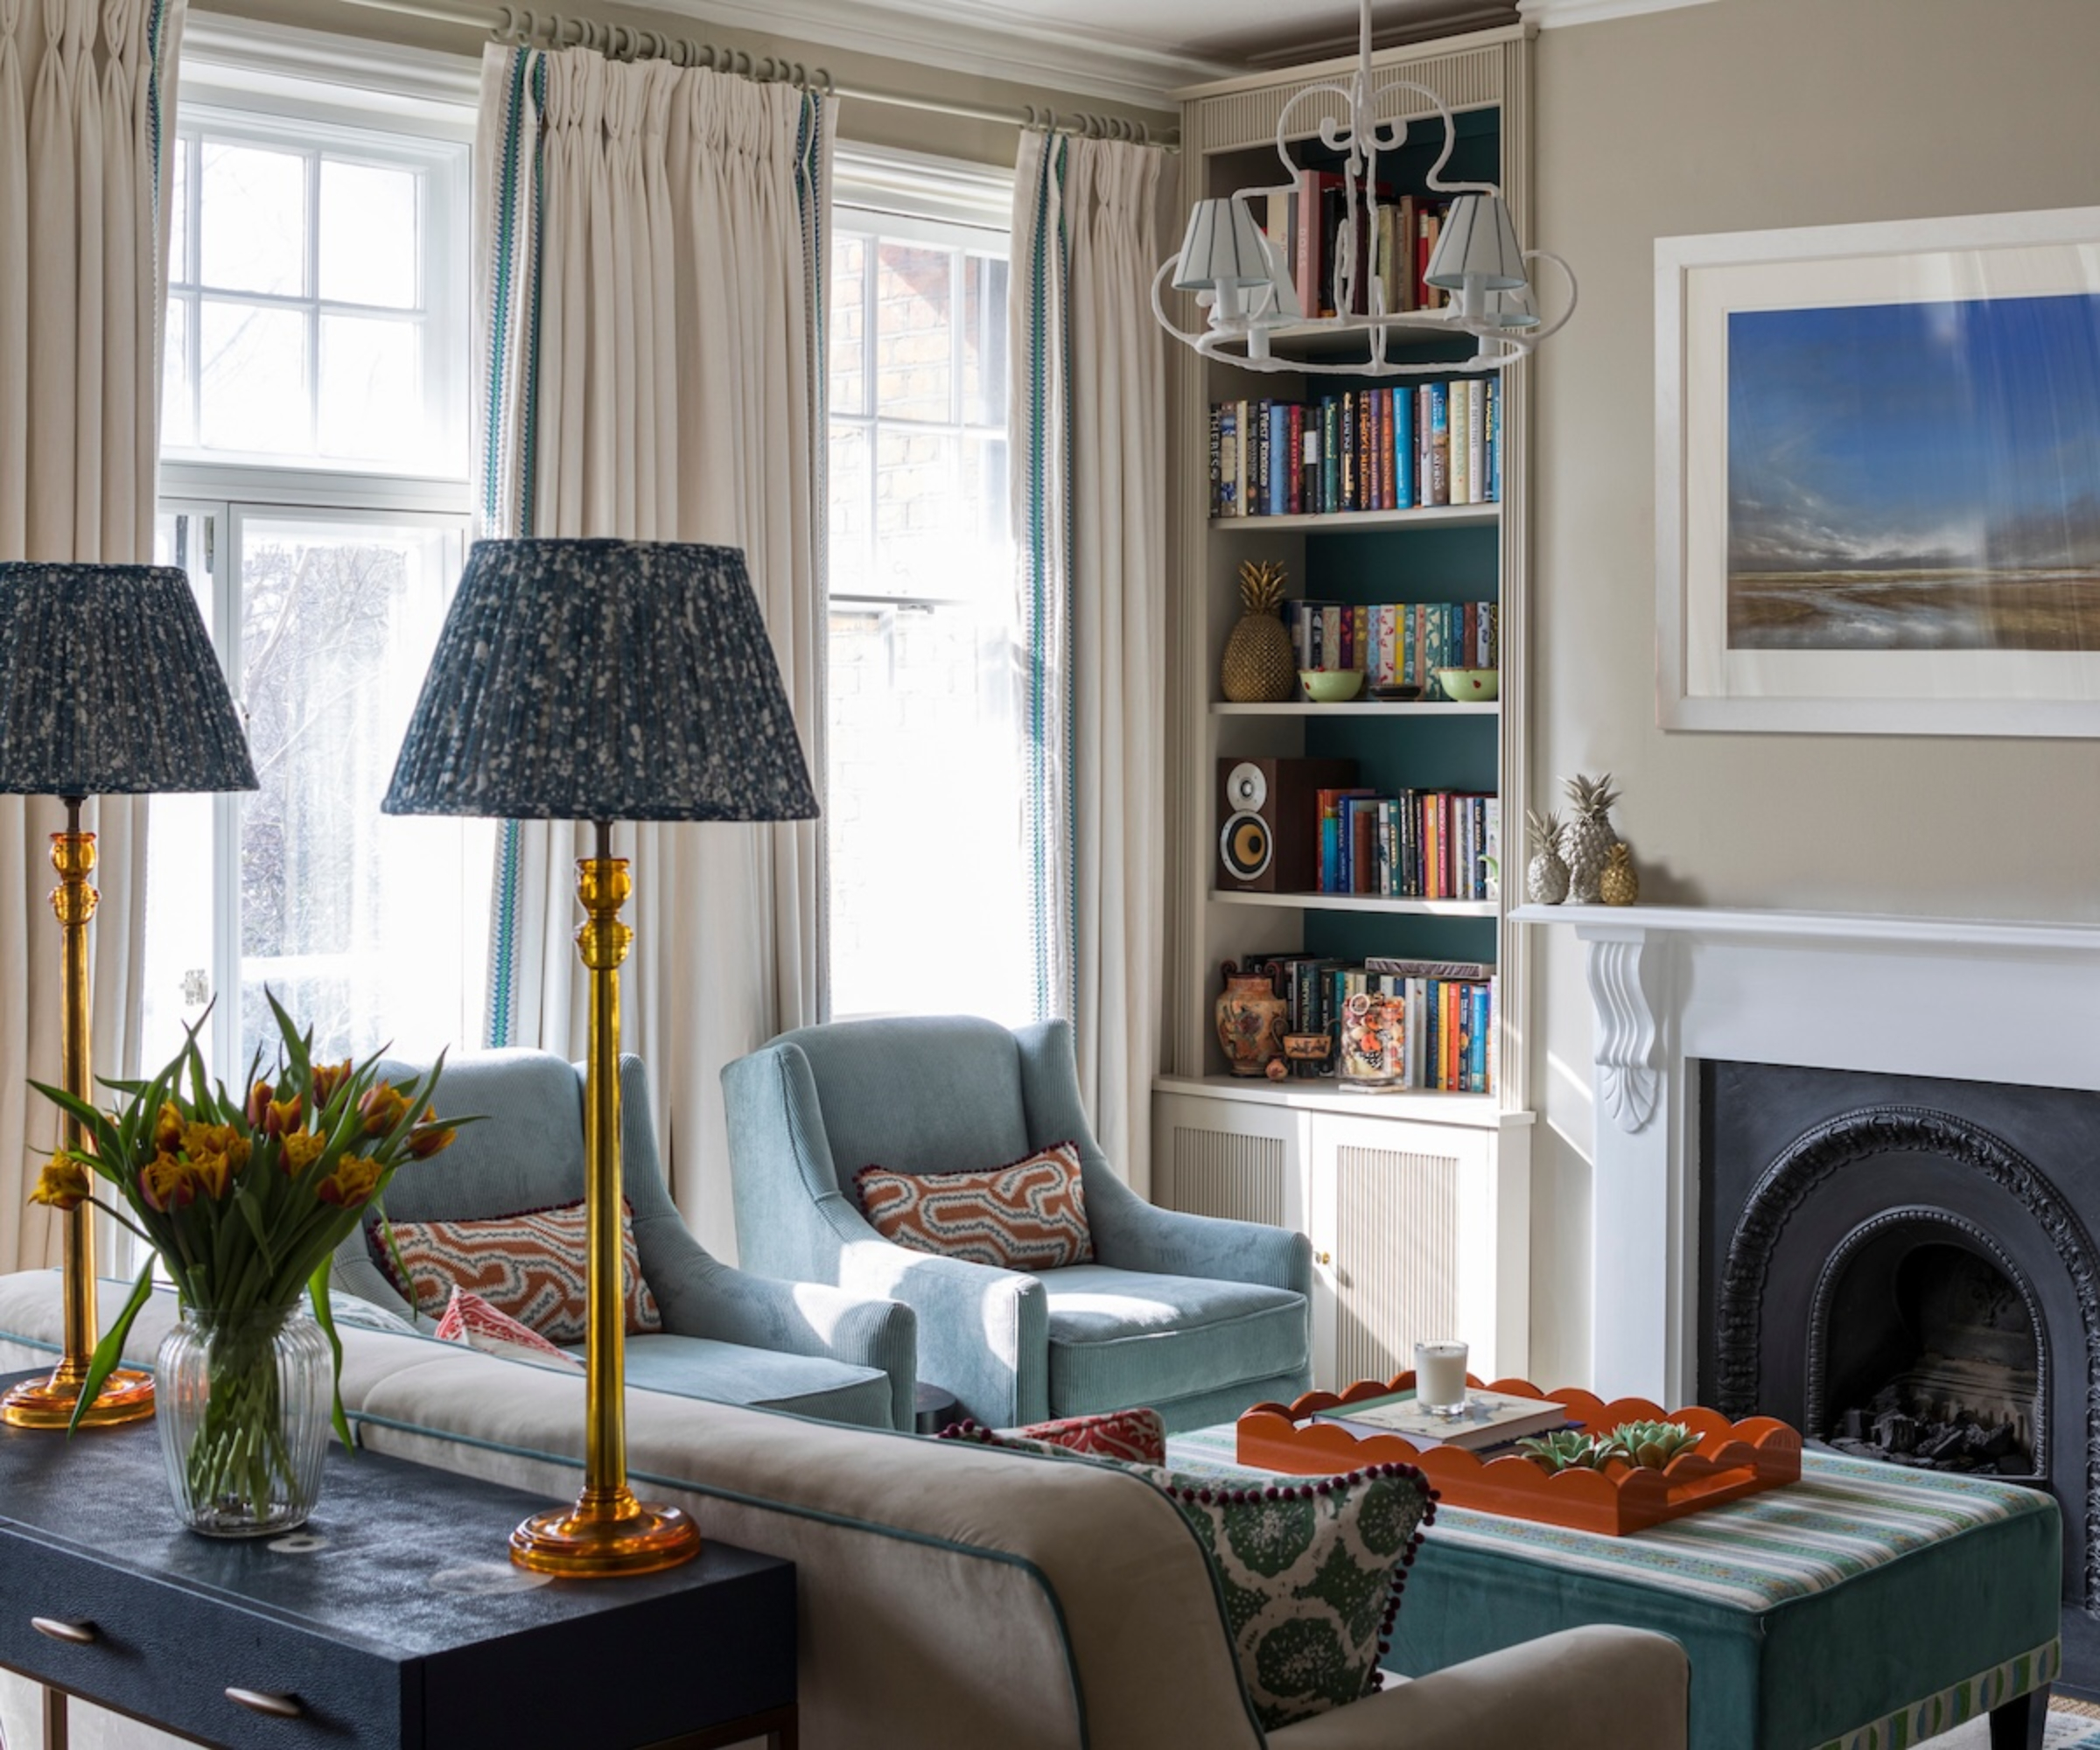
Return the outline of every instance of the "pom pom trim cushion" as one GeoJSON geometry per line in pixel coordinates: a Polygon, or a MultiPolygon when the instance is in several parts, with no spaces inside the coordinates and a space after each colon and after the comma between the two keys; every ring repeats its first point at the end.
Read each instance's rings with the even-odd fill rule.
{"type": "MultiPolygon", "coordinates": [[[[555,1346],[582,1342],[587,1332],[586,1211],[581,1201],[487,1219],[390,1222],[395,1247],[389,1250],[376,1214],[366,1225],[367,1252],[388,1283],[421,1313],[438,1318],[454,1287],[464,1288],[555,1346]],[[393,1253],[397,1250],[408,1278],[404,1281],[393,1253]]],[[[621,1232],[625,1328],[629,1335],[662,1330],[661,1312],[640,1270],[631,1205],[623,1205],[621,1232]]]]}
{"type": "MultiPolygon", "coordinates": [[[[1162,1419],[1155,1410],[1141,1408],[1050,1420],[1013,1431],[1010,1440],[1038,1442],[1088,1456],[1155,1466],[1166,1465],[1166,1436],[1162,1419]]],[[[940,1438],[981,1438],[987,1432],[968,1418],[940,1431],[940,1438]]],[[[1008,1443],[1008,1437],[994,1437],[1001,1444],[1008,1443]]]]}
{"type": "Polygon", "coordinates": [[[584,1362],[489,1304],[484,1298],[455,1285],[444,1314],[431,1334],[438,1340],[458,1344],[504,1359],[577,1372],[584,1371],[584,1362]]]}
{"type": "Polygon", "coordinates": [[[1053,1270],[1092,1261],[1094,1251],[1085,1209],[1082,1172],[1076,1142],[1062,1142],[1004,1166],[973,1172],[914,1174],[877,1165],[864,1166],[853,1175],[853,1192],[863,1214],[883,1237],[909,1249],[1016,1271],[1053,1270]]]}

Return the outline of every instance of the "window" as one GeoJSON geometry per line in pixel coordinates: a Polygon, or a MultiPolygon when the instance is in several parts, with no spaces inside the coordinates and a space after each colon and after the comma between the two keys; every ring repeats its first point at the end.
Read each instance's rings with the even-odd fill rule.
{"type": "Polygon", "coordinates": [[[1006,195],[994,192],[1001,229],[845,207],[836,214],[831,280],[828,807],[831,1008],[835,1014],[974,1012],[1015,1025],[1032,1018],[1027,886],[1024,878],[1013,552],[1007,524],[1006,195]]]}
{"type": "Polygon", "coordinates": [[[261,788],[242,796],[157,796],[150,805],[143,1058],[156,1068],[215,997],[206,1048],[215,1074],[236,1082],[259,1044],[275,1039],[264,990],[314,1029],[316,1050],[333,1059],[391,1046],[412,1058],[478,1041],[482,1029],[491,823],[383,816],[379,803],[461,566],[469,530],[465,411],[468,356],[464,246],[470,114],[433,103],[414,116],[345,114],[355,93],[304,81],[211,83],[214,70],[186,66],[174,158],[158,559],[188,573],[245,722],[261,788]]]}

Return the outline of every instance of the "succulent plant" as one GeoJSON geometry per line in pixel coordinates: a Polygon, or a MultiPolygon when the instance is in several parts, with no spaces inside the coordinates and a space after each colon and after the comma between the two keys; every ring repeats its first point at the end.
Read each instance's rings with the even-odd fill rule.
{"type": "Polygon", "coordinates": [[[1576,1430],[1564,1429],[1538,1437],[1520,1439],[1516,1444],[1518,1452],[1543,1465],[1550,1474],[1574,1468],[1600,1469],[1614,1452],[1591,1435],[1576,1430]]]}
{"type": "Polygon", "coordinates": [[[1617,1455],[1640,1468],[1662,1469],[1681,1453],[1696,1446],[1703,1437],[1681,1424],[1664,1421],[1641,1421],[1620,1424],[1606,1438],[1617,1455]]]}

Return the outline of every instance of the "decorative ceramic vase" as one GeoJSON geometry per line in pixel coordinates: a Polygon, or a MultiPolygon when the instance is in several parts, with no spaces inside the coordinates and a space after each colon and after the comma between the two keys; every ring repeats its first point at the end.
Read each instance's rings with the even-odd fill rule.
{"type": "Polygon", "coordinates": [[[332,1352],[316,1321],[299,1306],[220,1317],[208,1310],[188,1308],[159,1348],[157,1362],[158,1419],[167,1477],[178,1511],[190,1529],[211,1536],[245,1537],[280,1534],[305,1522],[318,1498],[332,1397],[332,1352]]]}
{"type": "Polygon", "coordinates": [[[1248,561],[1239,568],[1242,614],[1228,636],[1221,667],[1221,687],[1225,700],[1234,703],[1279,703],[1289,699],[1298,667],[1292,640],[1278,615],[1285,578],[1281,567],[1268,562],[1248,561]]]}
{"type": "Polygon", "coordinates": [[[1622,840],[1612,845],[1600,878],[1600,894],[1602,903],[1612,906],[1630,906],[1637,902],[1639,892],[1638,875],[1630,858],[1630,849],[1622,840]]]}
{"type": "Polygon", "coordinates": [[[1231,1074],[1241,1076],[1264,1076],[1270,1060],[1282,1058],[1284,1049],[1283,1040],[1287,1004],[1275,992],[1268,975],[1257,971],[1240,971],[1233,962],[1224,966],[1225,988],[1215,1004],[1216,1032],[1231,1074]]]}

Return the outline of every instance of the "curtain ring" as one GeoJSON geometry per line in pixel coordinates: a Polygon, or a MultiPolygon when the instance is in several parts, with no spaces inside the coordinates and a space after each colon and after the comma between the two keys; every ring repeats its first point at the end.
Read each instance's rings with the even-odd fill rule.
{"type": "Polygon", "coordinates": [[[626,24],[616,24],[606,27],[605,52],[609,58],[629,63],[634,60],[634,33],[626,24]]]}

